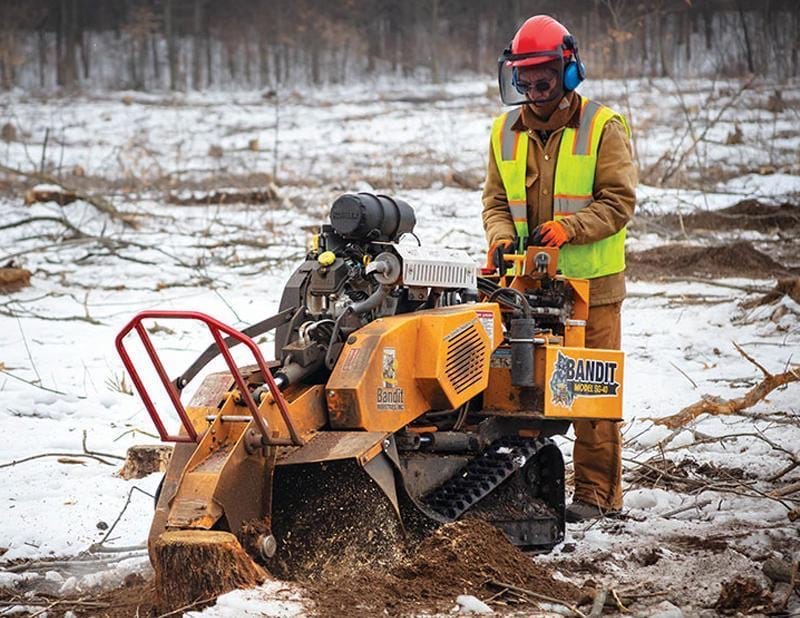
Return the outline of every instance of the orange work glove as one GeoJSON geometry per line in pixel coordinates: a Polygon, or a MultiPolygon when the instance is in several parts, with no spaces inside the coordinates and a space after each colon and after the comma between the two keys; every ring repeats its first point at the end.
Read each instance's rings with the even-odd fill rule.
{"type": "Polygon", "coordinates": [[[548,221],[536,227],[530,236],[529,245],[534,246],[546,246],[559,248],[570,240],[567,230],[557,221],[548,221]]]}
{"type": "Polygon", "coordinates": [[[492,268],[503,270],[506,265],[503,256],[507,254],[514,254],[516,242],[513,240],[500,240],[493,243],[490,247],[487,254],[487,265],[492,268]]]}

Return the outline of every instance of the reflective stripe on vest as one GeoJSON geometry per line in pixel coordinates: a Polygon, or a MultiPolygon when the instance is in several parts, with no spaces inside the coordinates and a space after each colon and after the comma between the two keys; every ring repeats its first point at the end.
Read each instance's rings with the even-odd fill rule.
{"type": "MultiPolygon", "coordinates": [[[[592,203],[598,148],[603,128],[608,121],[616,117],[630,134],[625,118],[608,108],[583,97],[579,129],[566,127],[563,131],[556,166],[553,193],[554,220],[573,215],[592,203]]],[[[497,118],[493,126],[492,141],[499,172],[506,190],[512,215],[519,238],[527,238],[528,232],[527,220],[521,226],[516,222],[521,210],[527,215],[525,174],[527,163],[527,133],[510,130],[521,111],[517,109],[497,118]],[[521,209],[519,194],[524,201],[521,209]],[[503,155],[514,156],[510,161],[503,155]]],[[[620,272],[625,269],[624,246],[626,232],[625,228],[610,237],[585,245],[564,245],[559,251],[559,270],[568,277],[591,279],[620,272]]],[[[522,240],[520,249],[525,248],[522,240]]]]}
{"type": "Polygon", "coordinates": [[[518,132],[511,130],[521,113],[521,108],[516,108],[495,118],[492,129],[492,146],[499,172],[504,184],[509,207],[519,244],[517,248],[520,253],[524,250],[524,244],[529,234],[527,215],[527,199],[525,182],[528,144],[528,135],[524,132],[518,132]]]}

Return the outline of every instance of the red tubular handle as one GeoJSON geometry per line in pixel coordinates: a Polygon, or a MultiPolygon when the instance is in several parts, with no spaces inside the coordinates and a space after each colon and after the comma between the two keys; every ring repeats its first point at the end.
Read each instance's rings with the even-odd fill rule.
{"type": "Polygon", "coordinates": [[[165,319],[196,320],[206,324],[220,351],[236,383],[238,390],[261,433],[265,443],[272,443],[267,421],[258,413],[258,406],[248,389],[243,377],[237,368],[228,346],[224,343],[222,333],[235,339],[246,346],[251,352],[287,427],[294,445],[302,445],[304,442],[297,432],[290,418],[286,401],[276,384],[257,345],[250,337],[204,313],[192,311],[148,310],[139,313],[120,331],[115,340],[115,346],[132,381],[158,431],[162,441],[183,442],[199,442],[199,437],[180,399],[180,395],[168,376],[147,332],[142,323],[146,319],[165,319]],[[186,433],[174,435],[169,434],[124,345],[124,339],[132,330],[136,331],[169,397],[186,433]]]}

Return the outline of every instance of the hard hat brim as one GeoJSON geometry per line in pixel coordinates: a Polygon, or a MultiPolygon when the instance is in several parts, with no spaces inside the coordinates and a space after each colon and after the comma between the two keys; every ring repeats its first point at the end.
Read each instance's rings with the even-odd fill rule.
{"type": "Polygon", "coordinates": [[[558,48],[548,51],[540,51],[523,54],[507,54],[505,61],[506,65],[515,68],[527,66],[533,66],[545,63],[555,59],[563,58],[564,60],[568,59],[572,56],[572,52],[560,46],[558,48]]]}

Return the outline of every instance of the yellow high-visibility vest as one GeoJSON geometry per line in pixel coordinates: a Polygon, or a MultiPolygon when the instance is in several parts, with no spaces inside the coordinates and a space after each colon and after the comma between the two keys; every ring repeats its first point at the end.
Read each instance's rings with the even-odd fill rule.
{"type": "MultiPolygon", "coordinates": [[[[563,130],[556,166],[553,193],[553,209],[555,221],[570,216],[592,203],[598,146],[604,125],[613,118],[620,120],[630,137],[630,130],[623,116],[606,107],[582,97],[581,115],[578,129],[567,127],[563,130]]],[[[527,132],[511,130],[522,112],[517,108],[498,116],[493,122],[491,142],[499,173],[505,187],[509,208],[519,242],[518,251],[522,252],[529,234],[527,215],[526,173],[528,146],[527,132]]],[[[566,244],[559,250],[559,270],[568,277],[591,279],[620,272],[625,269],[624,247],[626,232],[624,228],[611,236],[592,243],[581,245],[566,244]]]]}

